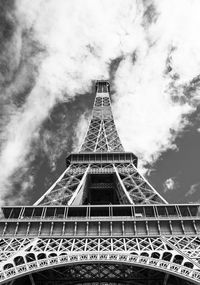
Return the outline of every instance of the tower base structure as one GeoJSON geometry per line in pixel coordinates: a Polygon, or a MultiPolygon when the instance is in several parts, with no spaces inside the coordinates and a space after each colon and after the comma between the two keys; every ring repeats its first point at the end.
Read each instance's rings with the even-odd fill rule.
{"type": "Polygon", "coordinates": [[[0,223],[0,231],[1,235],[0,244],[1,255],[0,284],[101,284],[200,284],[200,236],[199,205],[113,205],[55,206],[2,207],[3,218],[0,223]]]}

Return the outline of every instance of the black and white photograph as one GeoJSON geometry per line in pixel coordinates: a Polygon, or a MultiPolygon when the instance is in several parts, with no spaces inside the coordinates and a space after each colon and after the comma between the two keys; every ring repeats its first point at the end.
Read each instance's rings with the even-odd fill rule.
{"type": "Polygon", "coordinates": [[[200,284],[200,0],[0,0],[0,284],[13,285],[189,285],[200,284]]]}

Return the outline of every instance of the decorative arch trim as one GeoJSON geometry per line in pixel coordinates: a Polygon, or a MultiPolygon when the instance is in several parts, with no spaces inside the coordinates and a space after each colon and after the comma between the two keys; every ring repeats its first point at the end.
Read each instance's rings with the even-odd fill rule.
{"type": "MultiPolygon", "coordinates": [[[[151,257],[124,253],[114,253],[91,252],[89,253],[81,253],[63,254],[49,258],[37,259],[31,262],[25,262],[17,266],[13,264],[13,267],[10,267],[11,263],[10,262],[7,269],[0,271],[0,285],[8,281],[16,279],[25,275],[39,271],[45,270],[49,268],[75,264],[96,263],[120,263],[142,267],[144,267],[155,270],[155,269],[178,277],[186,280],[191,281],[195,284],[199,284],[200,280],[200,271],[178,264],[160,259],[151,257]]],[[[5,269],[6,263],[4,267],[5,269]]]]}

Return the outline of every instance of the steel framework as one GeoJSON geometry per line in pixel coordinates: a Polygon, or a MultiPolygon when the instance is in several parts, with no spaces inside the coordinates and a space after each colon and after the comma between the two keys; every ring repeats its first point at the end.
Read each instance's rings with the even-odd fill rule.
{"type": "Polygon", "coordinates": [[[133,284],[137,285],[148,284],[200,284],[200,204],[180,205],[176,204],[170,205],[148,182],[139,172],[137,168],[137,158],[133,153],[125,152],[118,135],[111,110],[110,91],[110,84],[106,81],[96,81],[96,95],[91,119],[86,136],[79,152],[70,154],[66,160],[66,170],[41,198],[32,206],[25,206],[1,207],[2,214],[0,220],[0,284],[49,284],[111,284],[133,284]]]}

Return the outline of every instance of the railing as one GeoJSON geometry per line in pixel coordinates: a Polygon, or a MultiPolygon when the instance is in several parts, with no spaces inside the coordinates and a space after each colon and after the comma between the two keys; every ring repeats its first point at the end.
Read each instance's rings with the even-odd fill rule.
{"type": "MultiPolygon", "coordinates": [[[[182,205],[177,204],[169,205],[134,205],[128,204],[130,205],[86,205],[76,206],[77,209],[80,209],[81,213],[87,210],[99,208],[102,208],[106,210],[104,216],[111,216],[109,211],[107,211],[107,208],[111,208],[117,213],[120,207],[120,213],[119,216],[130,216],[130,218],[148,219],[165,220],[182,220],[199,221],[197,228],[200,228],[200,204],[191,205],[191,204],[182,205]],[[184,214],[184,210],[188,210],[184,214]]],[[[25,219],[36,219],[52,217],[56,216],[58,211],[64,215],[64,213],[69,212],[75,207],[73,206],[57,206],[52,206],[14,206],[6,206],[1,208],[2,214],[0,221],[18,220],[25,219]],[[49,211],[53,214],[45,214],[49,212],[49,211]]],[[[92,171],[98,173],[99,169],[94,169],[92,171]]],[[[105,168],[106,172],[107,171],[113,170],[109,168],[105,168]]],[[[83,213],[79,216],[85,216],[83,213]]],[[[65,218],[68,218],[68,216],[65,215],[65,218]]]]}
{"type": "MultiPolygon", "coordinates": [[[[100,168],[90,168],[88,171],[88,173],[93,174],[101,174],[114,173],[114,168],[112,167],[104,168],[98,167],[100,168]]],[[[77,167],[75,168],[69,169],[68,173],[71,174],[85,173],[85,169],[81,169],[81,167],[77,167]]]]}
{"type": "Polygon", "coordinates": [[[176,275],[183,279],[186,279],[199,284],[200,280],[200,271],[193,269],[177,264],[162,260],[143,256],[139,256],[123,253],[106,253],[93,252],[89,253],[85,253],[62,255],[46,259],[36,260],[32,262],[22,264],[22,265],[15,266],[6,270],[0,271],[0,284],[10,279],[14,279],[19,277],[22,275],[30,274],[30,272],[35,271],[43,270],[49,267],[66,265],[68,264],[89,262],[113,262],[126,263],[136,265],[140,265],[146,267],[153,267],[154,271],[156,269],[163,271],[167,271],[168,273],[176,275]]]}

